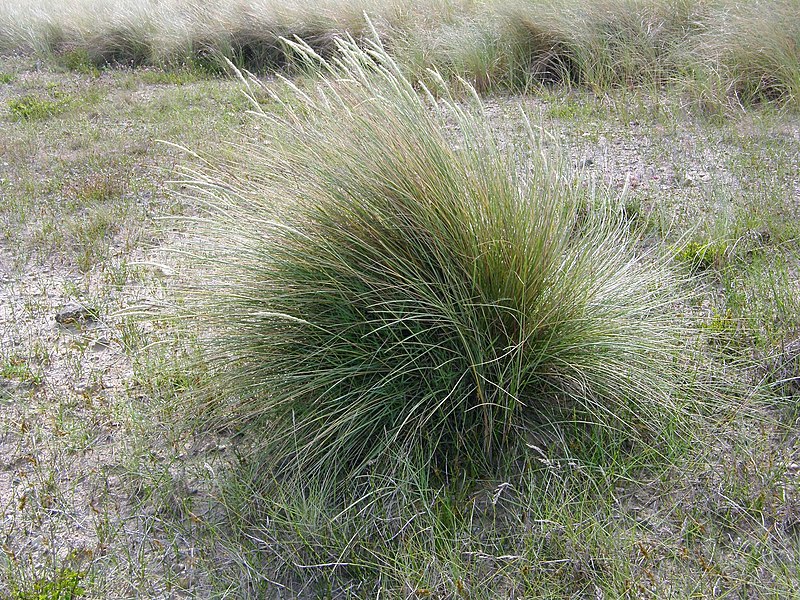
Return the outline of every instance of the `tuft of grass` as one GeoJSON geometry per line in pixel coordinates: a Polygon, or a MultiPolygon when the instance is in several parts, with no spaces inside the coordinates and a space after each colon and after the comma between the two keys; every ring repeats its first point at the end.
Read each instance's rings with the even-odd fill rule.
{"type": "Polygon", "coordinates": [[[449,81],[452,90],[460,79],[466,80],[472,88],[483,94],[502,88],[525,89],[528,82],[525,76],[523,65],[517,63],[518,57],[510,37],[501,22],[487,14],[465,15],[454,22],[443,23],[437,27],[421,26],[411,30],[396,42],[393,52],[411,78],[418,79],[434,90],[438,84],[429,70],[434,69],[449,81]]]}
{"type": "Polygon", "coordinates": [[[104,25],[104,29],[93,31],[85,42],[88,56],[90,63],[97,65],[115,65],[133,67],[154,63],[154,26],[153,19],[157,18],[157,14],[150,12],[143,6],[136,6],[139,14],[129,15],[121,14],[109,23],[104,25]]]}
{"type": "Polygon", "coordinates": [[[16,77],[14,74],[10,73],[1,73],[0,71],[0,84],[9,84],[15,81],[16,77]]]}
{"type": "Polygon", "coordinates": [[[77,206],[92,206],[121,198],[128,191],[128,182],[122,173],[109,170],[92,172],[84,178],[64,186],[62,193],[69,198],[73,198],[77,206]]]}
{"type": "Polygon", "coordinates": [[[32,369],[30,363],[22,357],[16,355],[12,355],[3,362],[0,366],[0,378],[8,379],[18,381],[24,383],[30,383],[34,385],[39,385],[42,381],[42,375],[32,369]]]}
{"type": "Polygon", "coordinates": [[[283,477],[341,480],[393,469],[391,456],[410,455],[422,469],[446,470],[456,463],[478,470],[523,448],[536,427],[557,427],[559,422],[581,423],[634,441],[661,438],[681,413],[678,370],[681,321],[672,314],[673,286],[665,261],[653,254],[638,255],[627,234],[627,225],[601,208],[587,212],[584,188],[570,176],[565,166],[535,149],[524,169],[502,148],[483,118],[449,100],[422,99],[400,68],[378,44],[364,52],[353,42],[339,42],[341,54],[327,62],[307,45],[291,43],[298,56],[327,76],[321,92],[312,95],[299,90],[281,118],[262,111],[260,118],[271,126],[268,142],[258,138],[240,148],[248,166],[245,174],[210,168],[193,183],[208,199],[200,244],[194,253],[203,283],[191,292],[190,314],[204,330],[220,413],[228,424],[255,423],[269,455],[268,467],[283,477]]]}
{"type": "Polygon", "coordinates": [[[688,42],[702,21],[703,5],[695,0],[605,0],[590,3],[565,0],[556,2],[518,2],[511,8],[509,27],[517,41],[517,46],[528,54],[528,69],[535,80],[584,84],[599,89],[622,86],[664,84],[685,74],[692,61],[687,59],[688,42]]]}

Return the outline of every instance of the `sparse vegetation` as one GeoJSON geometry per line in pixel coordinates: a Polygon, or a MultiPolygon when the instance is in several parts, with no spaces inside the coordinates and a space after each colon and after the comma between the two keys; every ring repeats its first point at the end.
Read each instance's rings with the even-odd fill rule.
{"type": "Polygon", "coordinates": [[[143,597],[332,598],[791,598],[800,595],[797,536],[800,331],[797,71],[797,0],[655,0],[451,2],[332,0],[310,7],[292,0],[254,0],[235,5],[71,0],[0,3],[0,130],[0,599],[143,597]],[[376,35],[387,51],[338,53],[336,36],[346,31],[364,49],[376,35]],[[236,80],[227,62],[289,77],[236,80]],[[321,61],[280,38],[297,34],[332,67],[320,71],[321,61]],[[44,101],[59,105],[54,112],[35,110],[44,101]]]}
{"type": "Polygon", "coordinates": [[[100,73],[98,66],[93,63],[86,48],[80,48],[65,52],[58,57],[59,61],[67,70],[97,77],[100,73]]]}
{"type": "Polygon", "coordinates": [[[194,83],[208,77],[209,73],[203,69],[197,68],[184,67],[176,69],[151,69],[142,71],[142,81],[149,84],[160,85],[184,85],[190,83],[194,83]]]}
{"type": "Polygon", "coordinates": [[[28,361],[21,357],[16,355],[12,355],[5,360],[0,366],[0,377],[7,379],[19,381],[25,383],[31,383],[37,386],[42,380],[42,376],[34,371],[28,361]]]}

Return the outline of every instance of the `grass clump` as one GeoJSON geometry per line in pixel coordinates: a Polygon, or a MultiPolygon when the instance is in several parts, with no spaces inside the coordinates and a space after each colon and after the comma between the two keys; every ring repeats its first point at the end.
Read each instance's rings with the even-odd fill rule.
{"type": "Polygon", "coordinates": [[[379,46],[363,52],[353,43],[340,43],[340,56],[322,61],[308,46],[294,45],[298,54],[325,74],[326,82],[317,96],[298,90],[281,117],[260,113],[270,127],[269,140],[255,139],[241,147],[249,172],[210,168],[194,182],[209,195],[201,245],[194,254],[204,275],[190,311],[206,331],[208,355],[226,421],[258,423],[270,465],[281,476],[341,480],[391,468],[391,456],[410,456],[413,463],[442,472],[455,462],[479,469],[524,447],[533,428],[563,421],[583,423],[636,440],[659,438],[681,412],[676,397],[676,341],[680,327],[670,315],[671,280],[662,261],[635,253],[623,224],[601,208],[586,215],[586,195],[561,164],[534,150],[521,168],[516,156],[503,149],[482,118],[452,102],[421,98],[399,68],[379,46]]]}
{"type": "Polygon", "coordinates": [[[3,362],[0,366],[0,378],[19,381],[24,383],[28,382],[38,386],[42,381],[42,375],[34,371],[27,360],[17,355],[12,355],[3,362]]]}
{"type": "Polygon", "coordinates": [[[488,14],[463,16],[459,19],[442,23],[438,27],[420,26],[409,31],[396,42],[393,52],[410,77],[421,80],[435,91],[437,83],[430,73],[431,68],[448,80],[452,89],[458,85],[459,79],[464,79],[481,94],[500,89],[524,89],[529,82],[524,71],[527,64],[527,57],[521,58],[515,50],[513,40],[500,20],[488,14]]]}
{"type": "Polygon", "coordinates": [[[514,31],[520,48],[524,48],[529,56],[531,76],[536,80],[577,83],[600,89],[645,84],[663,84],[684,74],[689,67],[687,43],[701,22],[702,4],[692,0],[607,0],[589,3],[566,0],[555,2],[519,2],[511,8],[509,30],[514,31]]]}
{"type": "Polygon", "coordinates": [[[764,101],[773,101],[796,107],[800,96],[800,22],[797,18],[800,3],[796,0],[773,0],[769,2],[740,3],[728,5],[723,4],[716,12],[705,35],[699,37],[696,53],[705,60],[711,62],[705,73],[727,94],[746,104],[764,101]]]}

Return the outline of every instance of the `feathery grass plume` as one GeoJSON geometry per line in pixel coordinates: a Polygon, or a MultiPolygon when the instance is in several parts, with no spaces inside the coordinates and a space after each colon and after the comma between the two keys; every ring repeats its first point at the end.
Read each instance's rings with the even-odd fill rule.
{"type": "Polygon", "coordinates": [[[196,322],[206,330],[208,356],[216,375],[223,419],[258,423],[279,472],[337,477],[354,476],[379,467],[385,457],[407,452],[426,466],[457,456],[462,464],[480,464],[502,456],[505,448],[524,443],[530,425],[561,419],[590,423],[635,439],[656,438],[680,411],[676,395],[676,349],[680,328],[672,313],[670,276],[657,257],[637,254],[621,223],[606,210],[587,211],[587,193],[558,162],[528,148],[515,155],[493,132],[482,115],[446,99],[423,98],[379,44],[363,51],[352,41],[338,41],[339,53],[329,60],[320,59],[307,44],[291,43],[298,56],[326,76],[317,94],[299,90],[283,106],[283,116],[256,111],[268,135],[255,136],[239,148],[243,170],[220,162],[195,176],[194,186],[207,203],[194,256],[200,280],[189,302],[196,322]]]}

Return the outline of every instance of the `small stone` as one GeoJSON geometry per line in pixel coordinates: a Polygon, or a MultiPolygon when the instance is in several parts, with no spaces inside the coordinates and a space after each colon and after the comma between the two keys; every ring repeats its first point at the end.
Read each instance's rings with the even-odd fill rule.
{"type": "Polygon", "coordinates": [[[100,337],[95,340],[91,346],[91,351],[96,352],[103,352],[108,350],[110,346],[110,340],[106,337],[100,337]]]}
{"type": "Polygon", "coordinates": [[[80,383],[74,386],[74,389],[77,394],[88,397],[89,396],[94,395],[102,389],[102,382],[94,382],[86,383],[80,383]]]}
{"type": "Polygon", "coordinates": [[[11,402],[14,398],[16,391],[17,387],[16,383],[10,380],[4,379],[0,379],[0,401],[11,402]]]}
{"type": "Polygon", "coordinates": [[[87,308],[81,305],[73,303],[70,303],[63,307],[55,316],[56,323],[66,325],[88,323],[95,320],[94,314],[87,308]]]}

